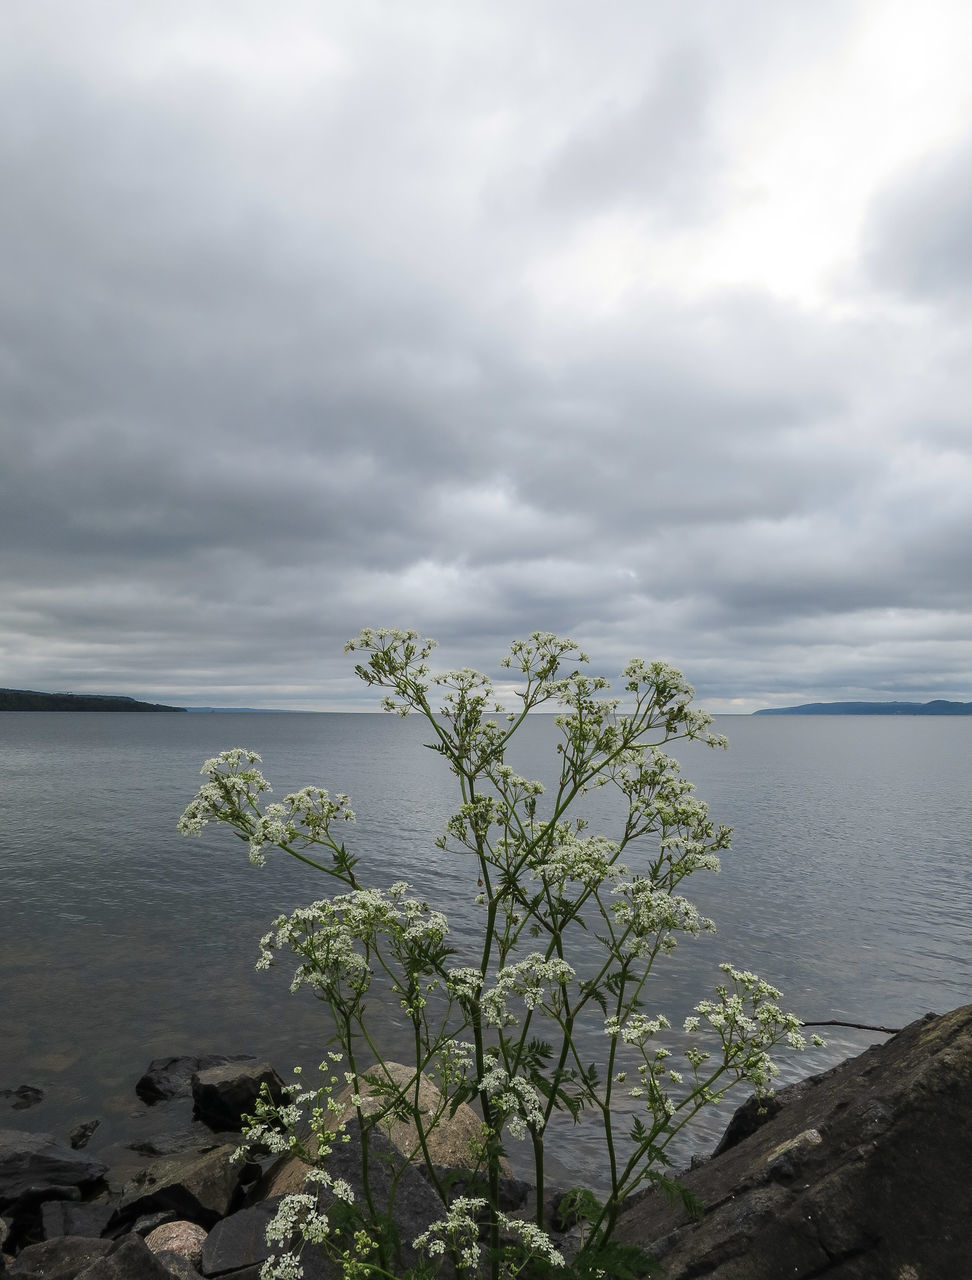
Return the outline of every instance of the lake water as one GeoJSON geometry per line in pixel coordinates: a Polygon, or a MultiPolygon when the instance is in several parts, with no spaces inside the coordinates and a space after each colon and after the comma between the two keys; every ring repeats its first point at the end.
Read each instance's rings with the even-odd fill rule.
{"type": "MultiPolygon", "coordinates": [[[[432,845],[452,807],[452,778],[440,757],[422,747],[429,730],[416,718],[335,714],[145,714],[0,713],[0,1089],[31,1083],[46,1090],[45,1102],[27,1111],[0,1110],[0,1125],[65,1133],[79,1120],[102,1117],[91,1151],[131,1130],[175,1122],[138,1104],[132,1086],[152,1057],[182,1053],[253,1052],[287,1072],[294,1063],[317,1064],[327,1034],[324,1010],[312,1000],[289,996],[285,971],[255,972],[256,941],[275,915],[326,894],[330,882],[280,853],[255,870],[235,837],[210,825],[198,840],[180,837],[174,824],[199,785],[202,760],[232,745],[257,749],[278,796],[307,782],[350,793],[358,818],[347,843],[362,856],[361,880],[381,886],[403,877],[448,914],[457,949],[473,955],[475,930],[467,862],[443,855],[432,845]]],[[[719,877],[699,874],[684,889],[718,925],[718,936],[685,943],[653,982],[648,1002],[679,1022],[716,982],[721,959],[752,968],[784,989],[785,1003],[807,1021],[831,1019],[895,1026],[972,1001],[972,718],[720,717],[715,727],[732,741],[728,753],[680,743],[673,750],[716,818],[736,832],[719,877]]],[[[783,1058],[784,1080],[817,1071],[883,1038],[873,1033],[830,1029],[827,1049],[783,1058]]],[[[536,716],[525,724],[517,768],[541,779],[549,766],[556,732],[551,718],[536,716]]],[[[596,1184],[598,1153],[582,1126],[557,1131],[558,1152],[573,1172],[596,1184]]],[[[728,1104],[698,1123],[678,1151],[683,1156],[716,1140],[732,1112],[728,1104]]],[[[591,1058],[603,1053],[603,1036],[591,1040],[591,1058]]],[[[395,1050],[394,1019],[389,1018],[389,1051],[395,1050]]]]}

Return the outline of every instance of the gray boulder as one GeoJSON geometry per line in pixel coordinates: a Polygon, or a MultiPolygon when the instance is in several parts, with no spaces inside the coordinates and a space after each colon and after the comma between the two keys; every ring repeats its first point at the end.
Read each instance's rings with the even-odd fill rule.
{"type": "Polygon", "coordinates": [[[261,1264],[272,1252],[266,1242],[266,1228],[276,1213],[282,1197],[276,1197],[249,1208],[241,1210],[217,1223],[208,1234],[202,1246],[200,1268],[206,1277],[216,1276],[261,1264]]]}
{"type": "Polygon", "coordinates": [[[272,1066],[265,1062],[259,1063],[252,1060],[244,1064],[237,1062],[214,1066],[199,1071],[192,1076],[191,1085],[195,1116],[214,1130],[241,1131],[245,1117],[254,1113],[257,1101],[265,1087],[275,1104],[280,1104],[284,1098],[284,1083],[272,1066]]]}
{"type": "Polygon", "coordinates": [[[114,1241],[84,1237],[60,1237],[28,1246],[23,1249],[9,1266],[7,1275],[28,1280],[74,1280],[78,1273],[109,1252],[113,1245],[114,1241]]]}
{"type": "Polygon", "coordinates": [[[27,1197],[37,1201],[48,1198],[64,1198],[96,1184],[106,1172],[105,1166],[59,1142],[53,1135],[2,1129],[0,1133],[0,1211],[5,1211],[27,1197]]]}
{"type": "Polygon", "coordinates": [[[162,1260],[153,1255],[142,1237],[136,1234],[127,1234],[112,1242],[109,1250],[76,1274],[75,1280],[172,1280],[172,1273],[162,1260]]]}
{"type": "MultiPolygon", "coordinates": [[[[401,1245],[399,1261],[401,1271],[416,1266],[422,1261],[410,1242],[445,1215],[442,1202],[415,1162],[408,1165],[385,1133],[377,1129],[371,1133],[369,1141],[369,1183],[374,1203],[387,1209],[401,1245]]],[[[310,1167],[291,1157],[284,1157],[268,1171],[268,1175],[254,1194],[261,1197],[253,1207],[260,1210],[268,1222],[270,1216],[262,1206],[269,1205],[275,1210],[284,1195],[313,1190],[313,1184],[304,1185],[304,1178],[310,1167]]],[[[335,1141],[326,1166],[331,1178],[348,1182],[358,1204],[364,1201],[361,1136],[356,1122],[346,1127],[347,1141],[335,1141]]],[[[304,1245],[300,1254],[306,1280],[331,1280],[341,1275],[340,1266],[335,1266],[320,1246],[304,1245]]],[[[228,1219],[212,1231],[207,1239],[208,1253],[204,1248],[202,1268],[205,1275],[213,1275],[215,1249],[224,1247],[223,1233],[237,1232],[235,1219],[228,1219]]],[[[340,1205],[333,1214],[334,1197],[323,1187],[319,1193],[319,1206],[334,1220],[340,1216],[340,1205]]],[[[258,1217],[244,1220],[238,1213],[239,1230],[255,1241],[258,1217]]]]}
{"type": "Polygon", "coordinates": [[[251,1055],[185,1055],[154,1059],[135,1085],[135,1093],[150,1106],[159,1101],[191,1096],[191,1079],[197,1072],[225,1064],[256,1061],[251,1055]]]}
{"type": "Polygon", "coordinates": [[[104,1233],[114,1213],[110,1205],[103,1203],[77,1203],[62,1200],[44,1201],[40,1206],[42,1233],[45,1240],[68,1236],[98,1238],[104,1233]]]}
{"type": "Polygon", "coordinates": [[[739,1109],[715,1158],[679,1177],[705,1210],[699,1224],[655,1191],[633,1198],[621,1213],[615,1237],[621,1243],[639,1245],[659,1261],[662,1280],[780,1280],[877,1280],[955,1280],[972,1272],[972,1004],[939,1017],[931,1014],[857,1057],[780,1092],[763,1116],[752,1102],[739,1109]]]}
{"type": "Polygon", "coordinates": [[[240,1166],[232,1161],[236,1147],[222,1145],[201,1153],[189,1151],[147,1162],[120,1201],[113,1226],[131,1223],[143,1215],[171,1211],[178,1217],[194,1222],[207,1229],[234,1209],[240,1196],[240,1166]]]}

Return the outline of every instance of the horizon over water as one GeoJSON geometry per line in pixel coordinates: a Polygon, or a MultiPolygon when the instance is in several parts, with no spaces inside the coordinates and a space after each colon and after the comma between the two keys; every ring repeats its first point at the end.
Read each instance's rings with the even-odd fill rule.
{"type": "MultiPolygon", "coordinates": [[[[246,1052],[269,1058],[285,1077],[296,1062],[314,1068],[326,1049],[327,1013],[310,998],[290,996],[287,966],[256,973],[257,942],[274,916],[332,892],[332,883],[277,851],[262,870],[250,867],[244,844],[211,824],[199,839],[179,836],[175,823],[198,788],[203,760],[233,745],[257,750],[277,795],[310,783],[349,793],[359,821],[342,833],[361,858],[362,882],[381,886],[404,878],[448,916],[458,964],[474,950],[478,922],[466,860],[441,853],[433,844],[454,806],[451,774],[441,757],[423,747],[428,728],[422,720],[356,712],[212,712],[203,714],[0,712],[0,866],[3,876],[4,1035],[0,1038],[0,1090],[30,1083],[45,1089],[45,1101],[25,1112],[0,1108],[0,1126],[66,1134],[79,1121],[100,1117],[91,1152],[136,1130],[149,1134],[188,1118],[185,1103],[143,1107],[133,1084],[152,1058],[185,1053],[246,1052]]],[[[665,1012],[676,1026],[720,979],[720,960],[753,970],[784,990],[783,1004],[807,1021],[833,1019],[895,1027],[972,1000],[972,792],[972,722],[965,718],[717,716],[715,728],[730,735],[729,753],[678,742],[670,748],[716,820],[735,828],[720,876],[698,873],[682,889],[719,928],[715,938],[686,939],[645,989],[648,1012],[665,1012]]],[[[828,1049],[780,1056],[785,1082],[833,1064],[884,1036],[827,1027],[828,1049]]],[[[509,759],[519,771],[543,780],[554,759],[555,726],[550,715],[528,717],[509,759]]],[[[554,1150],[577,1179],[597,1180],[597,1149],[569,1123],[554,1129],[554,1150]]],[[[717,1141],[742,1093],[703,1115],[675,1152],[683,1159],[717,1141]]],[[[604,792],[590,798],[591,831],[612,835],[604,792]]],[[[587,1057],[603,1054],[604,1032],[591,1029],[587,1057]]],[[[395,1011],[387,1011],[389,1054],[395,1055],[395,1011]]],[[[522,1170],[517,1143],[509,1154],[522,1170]]]]}

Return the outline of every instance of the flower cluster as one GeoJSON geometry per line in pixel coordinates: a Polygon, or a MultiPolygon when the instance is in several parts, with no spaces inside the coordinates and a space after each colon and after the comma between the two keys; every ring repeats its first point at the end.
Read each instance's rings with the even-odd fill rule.
{"type": "Polygon", "coordinates": [[[611,909],[617,923],[623,928],[625,937],[623,948],[625,954],[631,956],[649,956],[659,949],[665,954],[675,950],[679,933],[697,936],[703,932],[715,932],[714,922],[699,912],[697,907],[687,899],[657,886],[647,877],[635,877],[615,883],[611,892],[620,901],[613,903],[611,909]]]}
{"type": "Polygon", "coordinates": [[[508,1005],[508,998],[512,995],[518,996],[530,1011],[540,1008],[554,1018],[563,1010],[563,989],[575,976],[575,971],[565,960],[549,959],[539,953],[534,953],[523,960],[504,967],[498,972],[494,986],[481,992],[480,1005],[486,1024],[498,1027],[514,1025],[519,1021],[508,1005]]]}
{"type": "MultiPolygon", "coordinates": [[[[489,1207],[485,1198],[457,1197],[450,1204],[445,1218],[433,1224],[413,1241],[413,1247],[423,1250],[430,1259],[443,1257],[448,1251],[455,1258],[461,1268],[475,1274],[482,1258],[479,1218],[489,1207]]],[[[555,1267],[565,1267],[564,1257],[554,1246],[549,1236],[534,1223],[512,1218],[501,1212],[497,1212],[498,1225],[507,1238],[515,1238],[521,1246],[518,1259],[513,1267],[505,1266],[502,1273],[503,1277],[515,1276],[531,1258],[538,1258],[555,1267]]]]}
{"type": "Polygon", "coordinates": [[[503,1066],[494,1059],[477,1086],[481,1095],[488,1099],[494,1114],[498,1114],[500,1126],[507,1124],[511,1135],[519,1141],[526,1137],[528,1128],[536,1134],[542,1132],[545,1122],[542,1100],[536,1088],[530,1081],[518,1076],[511,1076],[503,1066]]]}

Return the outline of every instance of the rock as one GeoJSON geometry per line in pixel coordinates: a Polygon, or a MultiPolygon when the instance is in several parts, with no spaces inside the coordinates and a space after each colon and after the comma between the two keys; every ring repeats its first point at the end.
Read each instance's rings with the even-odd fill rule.
{"type": "Polygon", "coordinates": [[[281,1197],[276,1197],[231,1215],[215,1225],[206,1238],[201,1251],[201,1272],[207,1277],[262,1264],[270,1254],[271,1250],[266,1241],[266,1227],[276,1214],[281,1197]]]}
{"type": "Polygon", "coordinates": [[[231,1161],[236,1148],[225,1145],[204,1153],[188,1152],[158,1159],[147,1163],[118,1206],[114,1225],[128,1224],[144,1214],[172,1210],[179,1217],[197,1223],[207,1229],[235,1208],[240,1192],[240,1168],[231,1161]]]}
{"type": "Polygon", "coordinates": [[[73,1150],[79,1150],[85,1147],[100,1124],[100,1119],[92,1119],[81,1123],[72,1130],[69,1136],[69,1144],[73,1150]]]}
{"type": "Polygon", "coordinates": [[[140,1235],[145,1238],[159,1226],[177,1220],[177,1216],[174,1211],[169,1210],[140,1216],[131,1225],[131,1231],[140,1235]]]}
{"type": "Polygon", "coordinates": [[[77,1273],[75,1280],[172,1280],[171,1274],[163,1262],[152,1253],[141,1236],[130,1232],[111,1243],[111,1248],[102,1256],[77,1273]]]}
{"type": "MultiPolygon", "coordinates": [[[[416,1164],[405,1166],[402,1158],[381,1130],[372,1131],[369,1142],[370,1185],[374,1202],[383,1208],[388,1205],[397,1235],[402,1244],[399,1274],[409,1267],[416,1267],[421,1259],[411,1247],[411,1241],[444,1215],[443,1204],[416,1164]]],[[[362,1179],[361,1136],[357,1125],[347,1125],[347,1141],[336,1141],[325,1165],[332,1178],[344,1180],[351,1186],[356,1202],[365,1198],[362,1179]]],[[[267,1198],[267,1186],[274,1186],[273,1200],[305,1191],[304,1176],[310,1167],[292,1158],[284,1158],[275,1165],[255,1194],[267,1198]]],[[[306,1280],[341,1276],[340,1268],[335,1269],[322,1249],[305,1244],[300,1255],[306,1280]]],[[[332,1199],[330,1193],[322,1189],[320,1203],[325,1210],[332,1199]]],[[[206,1256],[204,1252],[203,1268],[206,1275],[206,1256]]]]}
{"type": "MultiPolygon", "coordinates": [[[[201,1280],[201,1274],[195,1266],[185,1258],[178,1254],[168,1251],[160,1251],[154,1256],[165,1266],[173,1280],[201,1280]]],[[[258,1276],[253,1280],[259,1280],[258,1276]]]]}
{"type": "Polygon", "coordinates": [[[12,1248],[41,1239],[41,1207],[42,1202],[58,1200],[80,1201],[83,1193],[90,1193],[97,1187],[106,1171],[106,1166],[82,1155],[61,1144],[50,1134],[0,1130],[0,1209],[11,1223],[11,1244],[12,1248]]]}
{"type": "Polygon", "coordinates": [[[37,1087],[28,1085],[22,1085],[14,1089],[0,1089],[0,1098],[12,1099],[9,1104],[13,1110],[24,1110],[36,1105],[42,1101],[44,1096],[43,1090],[37,1087]]]}
{"type": "Polygon", "coordinates": [[[36,1278],[36,1280],[72,1280],[93,1262],[108,1253],[114,1242],[109,1240],[77,1237],[61,1237],[28,1246],[22,1250],[8,1269],[8,1275],[12,1277],[36,1278]]]}
{"type": "Polygon", "coordinates": [[[80,1204],[61,1200],[43,1202],[40,1206],[43,1239],[47,1240],[64,1236],[97,1238],[102,1236],[114,1214],[114,1210],[110,1205],[99,1203],[80,1204]]]}
{"type": "MultiPolygon", "coordinates": [[[[482,1120],[468,1103],[462,1103],[450,1119],[447,1110],[439,1124],[427,1137],[427,1145],[434,1167],[453,1170],[469,1170],[477,1168],[480,1162],[478,1152],[482,1144],[482,1120]]],[[[415,1155],[421,1161],[418,1134],[413,1121],[388,1116],[381,1124],[396,1151],[407,1157],[415,1155]]],[[[442,1106],[442,1093],[427,1076],[421,1075],[419,1085],[419,1106],[427,1116],[442,1106]]],[[[374,1086],[362,1080],[360,1090],[362,1112],[367,1115],[373,1114],[383,1106],[384,1098],[375,1095],[374,1086]]],[[[400,1088],[408,1087],[415,1070],[397,1062],[386,1062],[385,1067],[388,1077],[400,1088]]],[[[355,1109],[350,1103],[350,1091],[346,1090],[340,1100],[346,1104],[343,1112],[338,1116],[337,1124],[350,1124],[355,1118],[355,1109]]],[[[512,1170],[504,1156],[501,1167],[503,1177],[512,1177],[512,1170]]]]}
{"type": "Polygon", "coordinates": [[[266,1062],[258,1063],[251,1060],[244,1065],[232,1062],[203,1069],[192,1076],[191,1084],[195,1115],[211,1128],[218,1130],[241,1131],[245,1117],[254,1113],[256,1102],[265,1085],[276,1105],[284,1101],[284,1084],[274,1068],[266,1062]]]}
{"type": "Polygon", "coordinates": [[[170,1252],[187,1259],[197,1270],[201,1261],[204,1243],[208,1233],[197,1224],[186,1220],[177,1220],[159,1226],[145,1237],[146,1244],[153,1253],[158,1254],[170,1252]]]}
{"type": "Polygon", "coordinates": [[[763,1116],[752,1102],[739,1109],[713,1159],[679,1177],[704,1208],[704,1219],[697,1225],[655,1191],[633,1198],[621,1213],[615,1237],[619,1243],[638,1244],[660,1260],[663,1280],[705,1276],[707,1280],[805,1280],[831,1277],[835,1280],[944,1280],[968,1274],[972,1236],[972,1145],[972,1004],[940,1017],[930,1015],[856,1058],[780,1092],[763,1116]]]}
{"type": "Polygon", "coordinates": [[[192,1076],[202,1070],[231,1063],[254,1062],[254,1057],[247,1055],[207,1055],[203,1056],[180,1056],[154,1059],[135,1085],[135,1093],[150,1106],[158,1101],[190,1096],[192,1076]]]}
{"type": "Polygon", "coordinates": [[[23,1132],[16,1130],[0,1130],[0,1210],[5,1210],[26,1196],[36,1198],[47,1189],[55,1189],[56,1198],[64,1198],[58,1193],[67,1189],[88,1188],[99,1181],[106,1171],[106,1167],[60,1144],[52,1134],[23,1132]]]}

